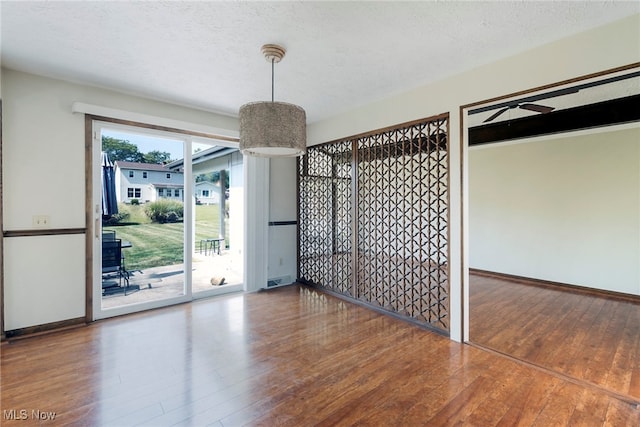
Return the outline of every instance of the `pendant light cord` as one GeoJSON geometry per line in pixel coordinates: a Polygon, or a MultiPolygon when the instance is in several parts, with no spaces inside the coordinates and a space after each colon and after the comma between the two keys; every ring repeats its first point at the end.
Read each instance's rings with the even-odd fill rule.
{"type": "Polygon", "coordinates": [[[272,102],[274,102],[274,58],[272,58],[272,102]]]}

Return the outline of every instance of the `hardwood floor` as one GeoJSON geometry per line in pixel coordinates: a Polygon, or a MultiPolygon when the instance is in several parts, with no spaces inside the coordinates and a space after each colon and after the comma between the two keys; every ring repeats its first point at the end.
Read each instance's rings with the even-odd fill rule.
{"type": "Polygon", "coordinates": [[[471,275],[470,296],[471,341],[494,350],[635,399],[640,401],[640,303],[632,300],[615,299],[587,293],[562,290],[516,282],[499,278],[471,275]]]}
{"type": "Polygon", "coordinates": [[[3,413],[2,425],[152,426],[321,425],[376,425],[565,426],[628,426],[640,424],[640,411],[636,401],[617,397],[603,390],[574,382],[482,349],[455,343],[428,330],[303,287],[290,286],[252,294],[226,296],[95,323],[89,326],[2,344],[0,403],[3,413]],[[39,422],[32,411],[55,412],[55,420],[39,422]],[[25,421],[10,421],[12,414],[19,418],[23,409],[28,416],[25,421]]]}

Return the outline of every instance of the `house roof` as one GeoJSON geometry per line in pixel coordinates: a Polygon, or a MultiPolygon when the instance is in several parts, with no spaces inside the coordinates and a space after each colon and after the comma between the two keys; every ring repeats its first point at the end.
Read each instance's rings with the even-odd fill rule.
{"type": "MultiPolygon", "coordinates": [[[[195,165],[211,160],[226,156],[234,152],[239,151],[237,148],[234,148],[222,146],[214,146],[207,149],[197,152],[192,155],[192,164],[195,165]]],[[[184,159],[179,159],[165,165],[170,169],[175,170],[183,168],[184,164],[184,159]]]]}
{"type": "Polygon", "coordinates": [[[145,163],[132,162],[122,161],[116,161],[115,164],[117,168],[124,169],[132,170],[153,171],[167,172],[176,173],[183,173],[172,170],[168,169],[165,165],[145,163]]]}
{"type": "Polygon", "coordinates": [[[201,187],[207,185],[205,186],[219,187],[219,185],[214,183],[210,181],[200,181],[195,184],[196,187],[201,187]]]}
{"type": "Polygon", "coordinates": [[[163,188],[182,189],[184,186],[181,184],[177,184],[157,183],[152,183],[150,184],[152,187],[159,188],[163,188]]]}

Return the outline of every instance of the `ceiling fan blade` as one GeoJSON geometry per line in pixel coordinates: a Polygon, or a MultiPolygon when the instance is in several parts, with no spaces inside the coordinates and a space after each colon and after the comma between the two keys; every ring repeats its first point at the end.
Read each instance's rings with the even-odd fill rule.
{"type": "Polygon", "coordinates": [[[493,120],[509,109],[510,109],[510,107],[506,107],[499,110],[484,121],[483,123],[485,123],[489,122],[493,120]]]}
{"type": "Polygon", "coordinates": [[[523,109],[540,113],[548,113],[554,110],[555,109],[554,107],[550,107],[537,104],[527,103],[523,104],[519,104],[519,108],[523,109]]]}

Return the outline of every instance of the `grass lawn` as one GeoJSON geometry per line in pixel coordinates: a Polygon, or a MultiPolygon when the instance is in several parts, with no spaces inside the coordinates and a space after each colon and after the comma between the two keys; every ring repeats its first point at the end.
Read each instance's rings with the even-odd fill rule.
{"type": "MultiPolygon", "coordinates": [[[[117,238],[132,242],[132,247],[123,250],[127,270],[139,270],[152,267],[182,263],[184,250],[184,223],[171,223],[161,224],[151,223],[144,213],[144,206],[127,205],[124,207],[130,214],[127,225],[105,226],[103,230],[115,230],[117,238]]],[[[199,240],[219,236],[219,205],[196,205],[196,248],[199,240]]]]}

